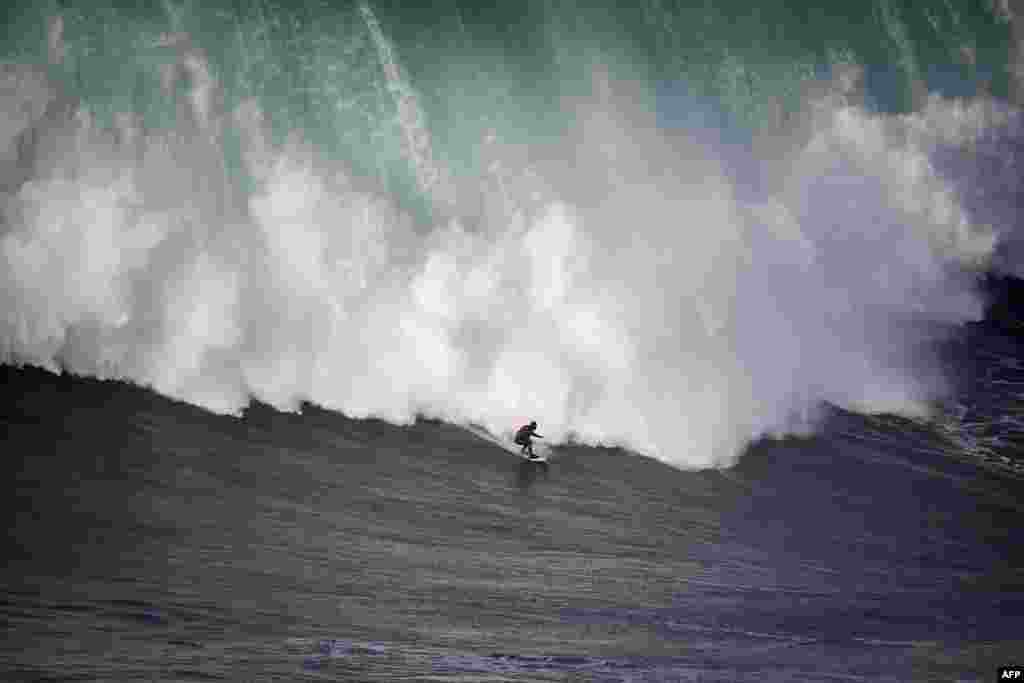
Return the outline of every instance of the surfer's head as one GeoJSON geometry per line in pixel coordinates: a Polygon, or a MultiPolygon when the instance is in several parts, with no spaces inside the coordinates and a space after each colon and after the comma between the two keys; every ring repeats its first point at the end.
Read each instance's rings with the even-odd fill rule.
{"type": "Polygon", "coordinates": [[[537,422],[535,421],[531,421],[529,424],[530,427],[535,428],[537,427],[537,422]]]}

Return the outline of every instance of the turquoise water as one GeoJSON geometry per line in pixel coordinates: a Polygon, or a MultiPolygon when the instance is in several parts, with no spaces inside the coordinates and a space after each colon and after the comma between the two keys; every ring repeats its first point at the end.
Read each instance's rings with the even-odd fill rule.
{"type": "MultiPolygon", "coordinates": [[[[255,98],[279,141],[297,132],[331,158],[345,160],[361,172],[409,197],[419,190],[407,128],[421,125],[429,139],[429,157],[440,173],[464,179],[484,175],[487,161],[478,148],[489,133],[497,133],[505,145],[544,148],[574,127],[572,98],[590,96],[595,72],[629,85],[643,108],[656,112],[663,126],[723,129],[729,139],[742,141],[784,125],[813,84],[849,64],[863,68],[863,98],[872,109],[902,113],[919,105],[923,91],[971,97],[982,84],[1000,98],[1010,94],[1011,25],[995,4],[881,1],[824,8],[817,3],[648,3],[641,7],[594,3],[518,3],[505,9],[459,2],[431,3],[430,8],[412,9],[405,3],[237,2],[13,4],[6,9],[3,58],[14,61],[47,61],[47,22],[58,16],[63,20],[61,63],[55,67],[67,86],[110,126],[116,112],[132,112],[152,127],[175,127],[183,113],[168,104],[172,96],[160,85],[160,71],[177,63],[183,49],[201,54],[220,91],[217,107],[228,113],[248,98],[255,98]],[[414,121],[403,121],[400,102],[406,94],[413,100],[414,121]],[[386,50],[397,71],[388,76],[386,50]]],[[[179,96],[190,86],[183,78],[172,86],[179,96]]],[[[230,159],[233,147],[225,140],[223,152],[230,159]]]]}

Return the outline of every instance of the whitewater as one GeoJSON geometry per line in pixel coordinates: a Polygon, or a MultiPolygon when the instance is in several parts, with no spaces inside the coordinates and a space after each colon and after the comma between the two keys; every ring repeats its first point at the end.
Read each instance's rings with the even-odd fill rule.
{"type": "MultiPolygon", "coordinates": [[[[419,206],[291,128],[272,136],[265,101],[225,89],[226,62],[215,69],[205,47],[185,31],[139,26],[117,51],[128,54],[127,74],[93,92],[69,85],[72,58],[62,14],[49,19],[45,64],[8,61],[4,66],[3,356],[7,361],[130,381],[213,411],[236,414],[254,399],[288,411],[307,401],[348,415],[408,423],[419,415],[506,433],[528,417],[540,418],[555,440],[620,446],[685,467],[732,462],[751,437],[810,429],[822,401],[862,411],[923,415],[945,387],[919,351],[922,339],[903,328],[919,323],[956,325],[980,318],[982,303],[970,274],[987,267],[1000,244],[1014,244],[1012,216],[987,215],[968,205],[979,182],[1001,182],[955,166],[960,151],[999,162],[1003,140],[1020,137],[1019,113],[994,99],[954,100],[935,95],[912,113],[885,116],[852,103],[850,68],[808,90],[789,130],[766,132],[776,152],[722,151],[685,128],[661,126],[635,87],[594,62],[562,100],[570,123],[560,140],[502,146],[503,130],[496,126],[467,149],[481,174],[457,176],[441,162],[415,89],[371,7],[361,4],[346,29],[360,30],[386,104],[393,106],[394,146],[419,206]]],[[[337,77],[335,107],[352,106],[340,55],[326,72],[337,77]]],[[[258,25],[239,25],[238,59],[261,37],[258,25]]]]}

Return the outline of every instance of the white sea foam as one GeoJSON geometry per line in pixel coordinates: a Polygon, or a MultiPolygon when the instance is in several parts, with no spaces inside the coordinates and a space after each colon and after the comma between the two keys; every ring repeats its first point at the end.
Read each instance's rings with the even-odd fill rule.
{"type": "MultiPolygon", "coordinates": [[[[420,414],[480,426],[498,435],[533,417],[547,437],[624,446],[684,467],[729,462],[755,435],[810,428],[821,400],[862,410],[920,414],[943,385],[918,356],[917,342],[900,323],[915,318],[954,324],[981,316],[981,305],[965,272],[983,266],[1014,226],[979,219],[964,208],[958,182],[935,162],[938,151],[969,149],[988,131],[1008,124],[1011,114],[983,99],[968,105],[934,98],[912,116],[883,116],[835,101],[817,104],[811,128],[785,142],[777,161],[739,160],[771,180],[757,193],[740,188],[713,148],[690,141],[685,131],[661,131],[601,77],[593,99],[577,106],[577,137],[534,152],[549,161],[481,181],[482,193],[501,194],[477,223],[451,217],[424,232],[385,192],[360,189],[346,166],[324,160],[300,134],[278,144],[267,135],[256,100],[225,112],[214,73],[185,37],[166,79],[188,85],[172,105],[189,111],[174,130],[143,130],[126,111],[113,132],[95,123],[89,111],[34,66],[7,64],[0,99],[0,179],[2,199],[0,348],[5,360],[127,379],[218,412],[237,413],[253,398],[290,411],[306,400],[352,415],[408,422],[420,414]],[[221,148],[227,131],[238,138],[254,189],[241,196],[228,181],[221,148]]],[[[63,52],[51,32],[50,53],[56,61],[63,52]]]]}

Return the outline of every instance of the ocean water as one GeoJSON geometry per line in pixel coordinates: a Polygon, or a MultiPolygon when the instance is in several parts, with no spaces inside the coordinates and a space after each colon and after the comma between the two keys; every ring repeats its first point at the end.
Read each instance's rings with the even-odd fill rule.
{"type": "MultiPolygon", "coordinates": [[[[208,413],[125,384],[4,367],[4,493],[11,511],[3,574],[4,680],[666,681],[988,681],[1021,653],[1020,624],[1024,614],[1019,491],[1024,475],[1011,447],[954,442],[946,432],[905,420],[835,412],[813,438],[762,441],[750,448],[734,468],[685,471],[620,451],[579,446],[555,448],[547,476],[472,432],[435,421],[401,427],[374,420],[355,421],[311,406],[294,415],[255,405],[240,419],[208,413]]],[[[1002,416],[1015,399],[992,401],[1017,372],[998,345],[1013,342],[993,334],[971,375],[989,409],[1002,416]]],[[[990,441],[1012,434],[965,397],[975,424],[987,420],[990,441]]]]}
{"type": "Polygon", "coordinates": [[[205,680],[986,681],[1021,657],[1021,319],[1022,18],[1016,4],[877,1],[845,9],[781,3],[511,5],[293,2],[7,3],[0,45],[0,329],[4,480],[12,501],[3,582],[3,677],[12,680],[205,680]],[[546,476],[507,452],[512,429],[536,418],[552,463],[546,476]]]}

